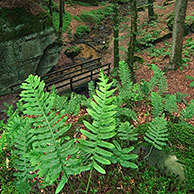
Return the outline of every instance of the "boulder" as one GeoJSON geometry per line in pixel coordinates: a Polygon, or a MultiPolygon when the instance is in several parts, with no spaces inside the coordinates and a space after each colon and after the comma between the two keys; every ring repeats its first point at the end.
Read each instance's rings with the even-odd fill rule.
{"type": "Polygon", "coordinates": [[[59,36],[56,32],[56,30],[53,26],[52,20],[46,12],[42,12],[36,15],[34,15],[22,8],[15,8],[11,9],[5,8],[0,8],[0,68],[0,95],[2,95],[11,92],[8,88],[9,84],[10,85],[19,83],[27,78],[29,74],[36,74],[41,75],[47,73],[52,67],[56,65],[58,60],[59,54],[61,50],[62,44],[61,40],[59,36]]]}

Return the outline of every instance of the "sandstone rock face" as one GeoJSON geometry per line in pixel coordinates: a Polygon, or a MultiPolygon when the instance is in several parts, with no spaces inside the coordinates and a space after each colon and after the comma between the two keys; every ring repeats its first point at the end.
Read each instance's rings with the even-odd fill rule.
{"type": "Polygon", "coordinates": [[[36,74],[41,75],[48,72],[58,61],[59,54],[61,50],[61,42],[56,32],[48,15],[44,13],[34,16],[21,8],[11,9],[7,9],[3,8],[5,9],[0,9],[0,26],[3,26],[0,29],[0,95],[4,94],[9,93],[8,86],[12,84],[16,84],[26,79],[29,74],[36,74]]]}

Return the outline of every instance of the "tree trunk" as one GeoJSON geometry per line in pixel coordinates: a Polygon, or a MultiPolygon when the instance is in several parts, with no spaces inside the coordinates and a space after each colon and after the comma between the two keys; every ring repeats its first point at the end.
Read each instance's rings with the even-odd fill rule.
{"type": "Polygon", "coordinates": [[[170,60],[170,63],[168,67],[169,70],[175,70],[181,65],[182,61],[182,49],[184,33],[184,25],[186,12],[188,0],[176,0],[176,2],[174,12],[175,13],[173,29],[172,42],[172,48],[170,60]]]}
{"type": "Polygon", "coordinates": [[[113,29],[114,39],[114,68],[118,67],[119,61],[119,26],[118,11],[119,11],[118,8],[119,5],[118,4],[115,0],[113,3],[113,19],[114,25],[113,29]]]}
{"type": "Polygon", "coordinates": [[[154,6],[153,7],[154,0],[148,0],[148,15],[149,21],[153,21],[155,19],[154,6]]]}
{"type": "Polygon", "coordinates": [[[53,4],[52,0],[49,0],[49,2],[48,6],[51,17],[53,15],[52,6],[52,2],[53,4]]]}
{"type": "Polygon", "coordinates": [[[134,68],[134,51],[136,43],[137,26],[137,11],[136,0],[132,0],[130,1],[131,11],[131,35],[128,47],[127,60],[127,64],[128,64],[131,75],[131,79],[134,84],[136,82],[134,68]]]}
{"type": "Polygon", "coordinates": [[[64,6],[64,0],[60,0],[60,5],[59,18],[59,28],[60,32],[63,27],[63,20],[64,6]]]}

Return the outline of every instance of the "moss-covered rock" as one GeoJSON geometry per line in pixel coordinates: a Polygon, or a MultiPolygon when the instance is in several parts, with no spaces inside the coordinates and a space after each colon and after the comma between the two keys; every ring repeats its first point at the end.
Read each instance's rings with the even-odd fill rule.
{"type": "Polygon", "coordinates": [[[81,51],[81,49],[79,47],[75,46],[71,46],[67,48],[64,53],[65,53],[67,57],[72,58],[78,55],[81,51]]]}
{"type": "Polygon", "coordinates": [[[47,28],[51,26],[52,26],[52,18],[45,12],[43,12],[36,16],[26,11],[22,8],[18,8],[12,9],[1,8],[0,11],[0,27],[1,25],[0,32],[0,42],[11,40],[15,40],[22,37],[27,36],[31,34],[38,33],[45,30],[47,28]]]}
{"type": "Polygon", "coordinates": [[[41,75],[47,72],[57,63],[59,55],[61,48],[61,42],[52,23],[51,19],[47,13],[41,13],[35,16],[22,8],[18,8],[12,9],[0,8],[0,51],[0,62],[1,66],[0,71],[0,95],[4,94],[9,93],[8,86],[14,84],[16,84],[22,81],[30,74],[37,74],[41,75]]]}

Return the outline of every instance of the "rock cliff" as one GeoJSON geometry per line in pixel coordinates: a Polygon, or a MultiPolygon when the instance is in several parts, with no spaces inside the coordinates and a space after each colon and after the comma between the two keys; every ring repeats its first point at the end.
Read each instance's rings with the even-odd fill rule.
{"type": "Polygon", "coordinates": [[[44,12],[34,15],[23,8],[16,8],[12,9],[4,8],[0,8],[0,70],[0,95],[4,94],[9,93],[8,86],[12,84],[16,84],[24,80],[28,77],[29,74],[36,74],[41,75],[47,72],[57,63],[60,51],[61,51],[61,41],[54,28],[50,16],[44,12]]]}

